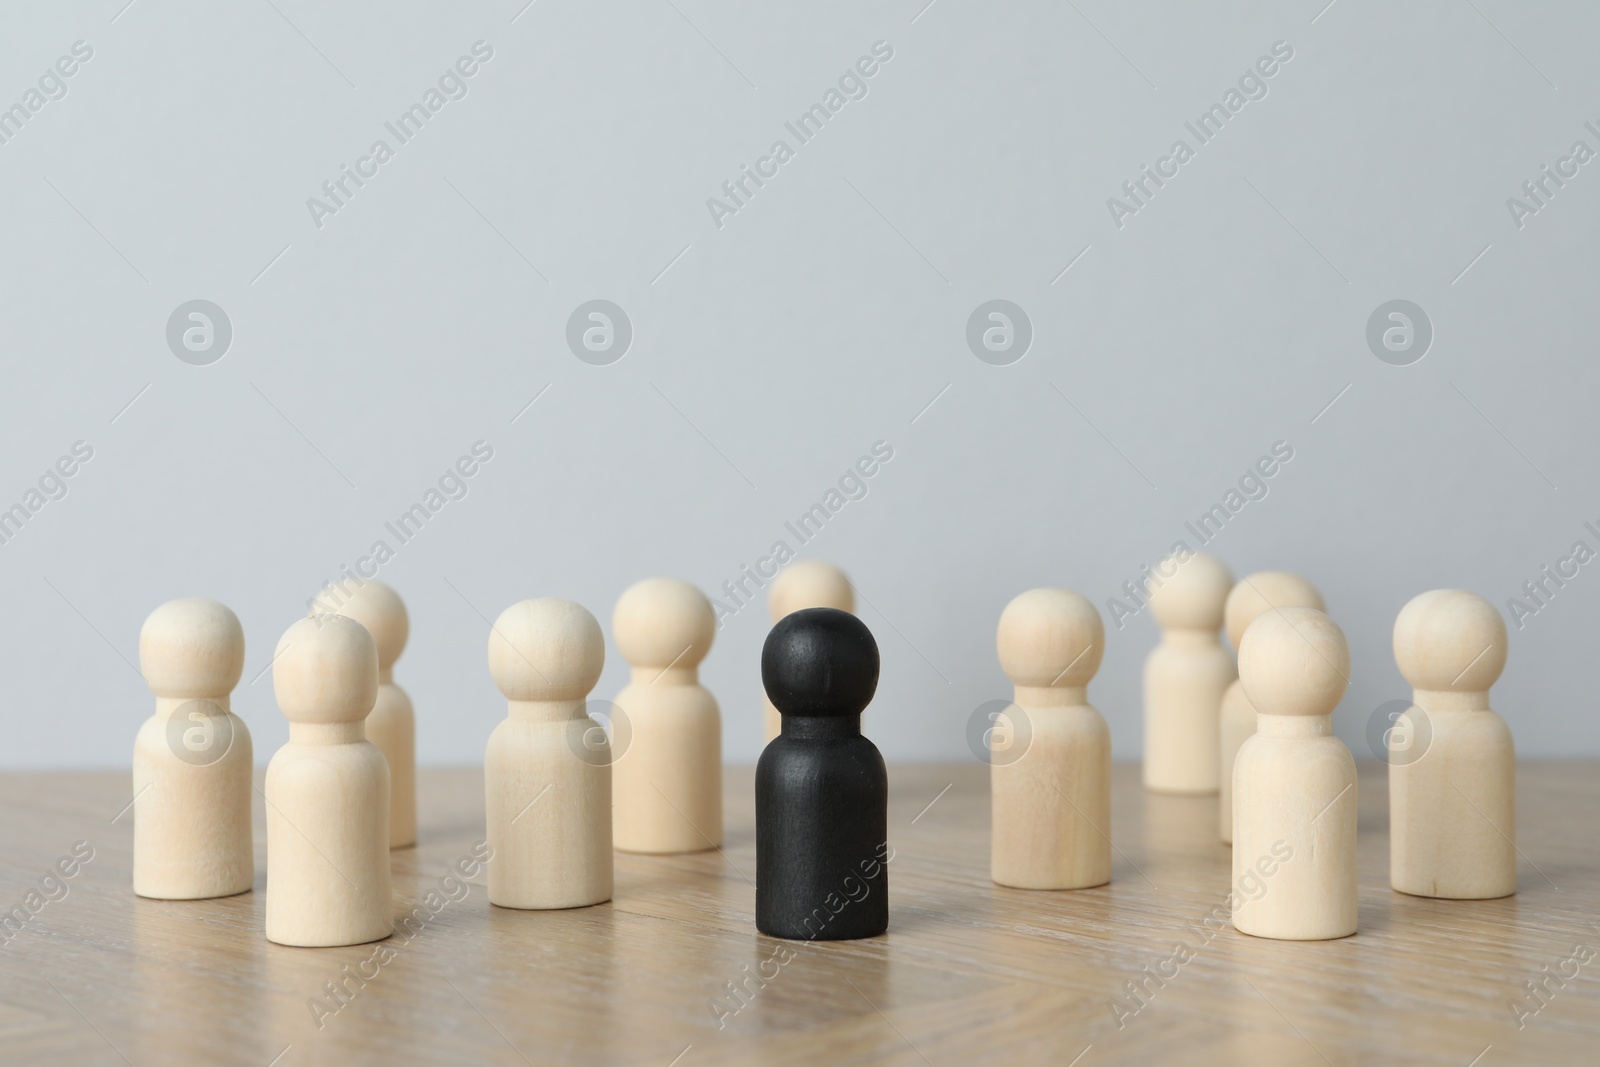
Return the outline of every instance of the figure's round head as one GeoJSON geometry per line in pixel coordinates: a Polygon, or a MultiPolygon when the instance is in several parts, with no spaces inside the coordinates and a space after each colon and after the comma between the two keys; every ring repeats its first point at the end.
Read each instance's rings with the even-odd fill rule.
{"type": "Polygon", "coordinates": [[[618,601],[613,614],[613,634],[622,656],[634,667],[659,669],[695,667],[703,660],[712,645],[716,628],[715,614],[708,599],[698,588],[686,581],[670,578],[652,578],[640,581],[629,587],[618,601]]]}
{"type": "Polygon", "coordinates": [[[853,589],[844,573],[837,567],[821,560],[799,560],[789,565],[780,572],[769,593],[769,605],[772,621],[776,622],[798,610],[814,607],[828,607],[850,612],[854,611],[854,598],[853,589]]]}
{"type": "Polygon", "coordinates": [[[1505,666],[1508,649],[1508,635],[1502,616],[1490,602],[1472,592],[1448,589],[1425,592],[1408,601],[1397,617],[1393,638],[1394,657],[1401,673],[1415,689],[1431,691],[1486,692],[1498,680],[1505,666]]]}
{"type": "Polygon", "coordinates": [[[1080,594],[1065,589],[1037,588],[1025,592],[1012,599],[1001,614],[997,634],[997,648],[1002,668],[1016,686],[1077,688],[1085,686],[1100,668],[1104,649],[1103,621],[1094,605],[1080,594]]]}
{"type": "Polygon", "coordinates": [[[1307,580],[1289,572],[1267,571],[1250,575],[1238,582],[1227,596],[1224,611],[1227,634],[1235,650],[1239,649],[1245,630],[1263,613],[1273,608],[1294,607],[1307,607],[1325,611],[1324,601],[1315,587],[1307,580]]]}
{"type": "Polygon", "coordinates": [[[872,699],[877,685],[880,664],[877,644],[865,624],[851,613],[830,607],[801,609],[786,616],[771,629],[763,647],[761,663],[763,683],[769,699],[782,714],[804,716],[858,716],[872,699]]]}
{"type": "Polygon", "coordinates": [[[409,633],[409,619],[404,603],[394,589],[381,582],[367,580],[347,599],[335,609],[333,613],[359,621],[373,637],[377,650],[380,670],[387,670],[393,665],[405,647],[409,633]]]}
{"type": "Polygon", "coordinates": [[[299,620],[287,629],[276,647],[273,666],[273,681],[277,704],[291,723],[345,723],[363,721],[375,704],[378,685],[378,661],[375,643],[366,628],[354,620],[340,615],[322,614],[299,620]]]}
{"type": "Polygon", "coordinates": [[[493,625],[488,643],[488,666],[495,683],[509,701],[560,701],[585,699],[597,683],[604,665],[604,638],[599,625],[591,613],[575,602],[556,598],[538,598],[521,601],[504,610],[493,625]]]}
{"type": "Polygon", "coordinates": [[[245,651],[244,635],[238,618],[227,606],[209,599],[187,598],[170,601],[158,607],[147,617],[140,631],[139,650],[141,671],[151,691],[160,698],[212,698],[230,694],[242,675],[245,651]]]}
{"type": "Polygon", "coordinates": [[[1315,716],[1332,714],[1348,685],[1349,653],[1346,638],[1336,623],[1322,611],[1306,607],[1287,607],[1263,613],[1248,627],[1240,644],[1238,662],[1240,681],[1249,700],[1259,713],[1271,715],[1315,716]]]}
{"type": "Polygon", "coordinates": [[[1150,585],[1148,596],[1150,606],[1160,626],[1167,629],[1196,629],[1214,632],[1222,626],[1225,602],[1233,583],[1231,575],[1226,566],[1216,557],[1202,553],[1194,553],[1180,563],[1177,556],[1167,557],[1153,569],[1154,580],[1150,585]]]}

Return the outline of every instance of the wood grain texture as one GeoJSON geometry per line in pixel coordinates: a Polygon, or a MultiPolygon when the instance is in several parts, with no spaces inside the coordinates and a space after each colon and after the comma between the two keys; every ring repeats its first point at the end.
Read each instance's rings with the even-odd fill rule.
{"type": "Polygon", "coordinates": [[[1519,894],[1502,900],[1449,901],[1406,896],[1389,888],[1385,767],[1360,766],[1359,934],[1339,941],[1294,943],[1249,938],[1206,918],[1224,902],[1231,852],[1215,841],[1216,798],[1146,794],[1133,764],[1113,768],[1114,881],[1100,888],[1050,893],[998,888],[989,879],[988,770],[982,765],[890,766],[890,933],[860,942],[794,943],[759,936],[754,926],[753,772],[747,767],[726,771],[727,835],[723,850],[672,856],[617,855],[615,900],[576,911],[525,912],[488,907],[481,869],[465,892],[443,877],[484,838],[482,771],[419,769],[419,847],[392,853],[397,922],[437,894],[438,915],[376,945],[314,950],[273,946],[262,938],[264,807],[255,791],[256,892],[203,902],[137,899],[130,889],[131,841],[125,772],[0,775],[0,908],[13,908],[78,841],[91,842],[95,857],[66,879],[67,897],[45,904],[0,952],[0,1061],[101,1065],[135,1065],[210,1062],[254,1067],[352,1063],[639,1064],[683,1067],[711,1064],[1069,1064],[1089,1045],[1076,1067],[1116,1064],[1428,1065],[1590,1063],[1600,1038],[1600,959],[1589,962],[1519,1031],[1508,1003],[1546,973],[1571,973],[1574,945],[1600,946],[1600,844],[1591,828],[1600,793],[1600,761],[1521,763],[1518,770],[1519,894]],[[1119,1030],[1109,1004],[1148,967],[1158,971],[1181,939],[1196,951],[1119,1030]],[[786,945],[794,955],[720,1030],[710,1003],[786,945]],[[306,1000],[341,978],[355,993],[318,1028],[306,1000]]]}

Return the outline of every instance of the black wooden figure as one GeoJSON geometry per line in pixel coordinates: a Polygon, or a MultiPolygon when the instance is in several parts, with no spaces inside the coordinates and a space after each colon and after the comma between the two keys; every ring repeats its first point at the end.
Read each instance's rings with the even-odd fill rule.
{"type": "Polygon", "coordinates": [[[756,924],[761,933],[788,939],[837,940],[871,937],[885,932],[888,924],[887,865],[892,855],[886,839],[887,773],[880,752],[860,731],[860,715],[875,693],[879,671],[879,652],[872,634],[856,616],[830,607],[795,611],[774,625],[761,653],[765,691],[782,716],[782,732],[764,749],[756,771],[756,924]]]}

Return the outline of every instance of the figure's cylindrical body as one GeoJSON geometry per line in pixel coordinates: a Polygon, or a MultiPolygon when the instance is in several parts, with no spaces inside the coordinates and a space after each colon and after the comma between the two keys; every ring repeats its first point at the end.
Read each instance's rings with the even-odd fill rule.
{"type": "Polygon", "coordinates": [[[756,927],[774,937],[805,940],[838,940],[870,937],[884,933],[888,924],[887,866],[892,853],[887,841],[887,774],[883,759],[871,741],[860,735],[859,716],[813,717],[785,716],[781,735],[765,748],[756,771],[756,927]]]}
{"type": "Polygon", "coordinates": [[[1225,691],[1220,707],[1219,726],[1219,833],[1222,843],[1231,843],[1233,838],[1233,770],[1239,749],[1256,731],[1256,711],[1244,691],[1242,684],[1236,678],[1225,691]]]}
{"type": "Polygon", "coordinates": [[[412,704],[407,694],[386,677],[380,679],[376,702],[366,721],[368,739],[384,754],[390,769],[391,795],[390,822],[390,848],[412,847],[417,842],[415,776],[415,718],[412,704]]]}
{"type": "Polygon", "coordinates": [[[1233,925],[1243,933],[1261,937],[1291,940],[1325,940],[1350,935],[1357,931],[1356,856],[1357,809],[1355,764],[1347,748],[1332,733],[1330,715],[1258,715],[1258,732],[1243,743],[1234,766],[1233,925]]]}
{"type": "MultiPolygon", "coordinates": [[[[1487,693],[1416,693],[1413,702],[1427,715],[1427,746],[1418,759],[1398,758],[1392,750],[1389,771],[1391,836],[1391,885],[1396,890],[1418,896],[1458,899],[1498,898],[1516,893],[1517,873],[1515,842],[1515,751],[1511,732],[1502,719],[1487,706],[1487,693]]],[[[1401,716],[1391,732],[1390,749],[1397,748],[1397,739],[1412,739],[1420,728],[1414,711],[1401,716]]]]}
{"type": "Polygon", "coordinates": [[[1233,658],[1213,633],[1199,630],[1168,630],[1160,643],[1148,656],[1144,671],[1144,785],[1152,791],[1181,794],[1217,793],[1220,785],[1219,757],[1220,753],[1219,717],[1223,693],[1238,675],[1233,658]]]}
{"type": "Polygon", "coordinates": [[[1396,618],[1393,641],[1396,664],[1413,689],[1413,706],[1396,721],[1387,738],[1391,808],[1391,885],[1404,893],[1437,898],[1480,899],[1507,896],[1516,891],[1515,750],[1510,728],[1490,707],[1490,690],[1505,667],[1510,645],[1504,621],[1494,604],[1466,590],[1436,589],[1412,597],[1396,618]]]}
{"type": "Polygon", "coordinates": [[[661,678],[653,668],[646,668],[618,695],[616,703],[628,717],[631,734],[630,745],[613,767],[614,847],[624,851],[647,853],[677,853],[709,850],[723,843],[720,711],[710,692],[691,679],[684,681],[661,678]]]}
{"type": "Polygon", "coordinates": [[[206,701],[158,697],[156,714],[141,725],[133,752],[133,887],[136,895],[159,899],[199,899],[232,895],[252,889],[254,866],[251,807],[253,751],[248,728],[228,709],[229,697],[223,696],[206,701]],[[190,734],[196,735],[196,746],[226,743],[225,751],[214,757],[199,746],[191,763],[173,751],[190,734]],[[203,703],[210,715],[189,712],[203,703]],[[216,736],[223,729],[229,732],[225,740],[216,736]]]}
{"type": "Polygon", "coordinates": [[[610,899],[613,889],[612,820],[612,773],[609,747],[602,727],[586,714],[582,700],[511,702],[508,717],[496,726],[488,742],[485,757],[487,840],[495,858],[488,866],[488,895],[492,904],[507,908],[556,909],[591,905],[610,899]]]}
{"type": "Polygon", "coordinates": [[[290,741],[275,754],[267,770],[265,784],[268,851],[268,873],[265,927],[268,939],[279,944],[312,947],[354,945],[382,939],[393,932],[393,910],[389,848],[389,768],[381,752],[364,738],[363,723],[290,723],[290,741]]]}
{"type": "Polygon", "coordinates": [[[1047,706],[1029,698],[1028,691],[1018,687],[1016,702],[1028,717],[1031,734],[1024,754],[1012,761],[991,760],[992,825],[991,876],[996,883],[1016,888],[1045,890],[1086,888],[1106,884],[1111,879],[1110,802],[1110,735],[1101,713],[1086,703],[1084,689],[1042,691],[1055,704],[1047,706]]]}

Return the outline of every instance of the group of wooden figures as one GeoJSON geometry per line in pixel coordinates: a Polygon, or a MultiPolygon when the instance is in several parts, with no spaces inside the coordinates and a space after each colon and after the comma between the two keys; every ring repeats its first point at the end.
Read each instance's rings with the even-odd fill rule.
{"type": "MultiPolygon", "coordinates": [[[[1320,941],[1356,933],[1357,774],[1351,753],[1332,731],[1332,714],[1349,684],[1349,645],[1314,586],[1294,573],[1260,572],[1234,583],[1224,564],[1207,554],[1184,554],[1153,569],[1147,602],[1164,634],[1144,665],[1144,785],[1154,793],[1219,796],[1219,839],[1232,847],[1231,911],[1235,928],[1254,937],[1320,941]],[[1237,652],[1237,663],[1219,639],[1223,626],[1237,652]]],[[[1515,757],[1511,731],[1489,707],[1488,693],[1505,666],[1509,640],[1503,620],[1492,604],[1469,591],[1435,590],[1416,596],[1400,610],[1392,636],[1396,664],[1413,689],[1411,705],[1387,724],[1384,741],[1389,759],[1391,886],[1407,894],[1446,899],[1488,899],[1516,892],[1515,757]]],[[[1076,889],[1106,884],[1111,875],[1109,731],[1084,689],[1101,664],[1103,621],[1089,600],[1063,589],[1035,589],[1017,596],[1002,613],[997,640],[1001,664],[1016,686],[1014,700],[992,742],[992,880],[1027,889],[1076,889]],[[1008,746],[1026,744],[1025,753],[1000,759],[1008,746]]]]}
{"type": "MultiPolygon", "coordinates": [[[[509,710],[488,740],[485,758],[488,896],[500,908],[553,909],[593,905],[612,898],[614,849],[655,855],[718,849],[723,841],[720,709],[697,675],[717,629],[710,601],[690,583],[651,578],[628,588],[614,609],[612,635],[633,676],[605,715],[588,700],[603,667],[605,638],[593,614],[569,600],[537,598],[509,606],[490,627],[487,664],[509,710]]],[[[1145,787],[1158,792],[1220,795],[1220,839],[1233,845],[1234,882],[1264,885],[1268,891],[1230,894],[1237,929],[1280,939],[1332,939],[1356,932],[1356,772],[1350,753],[1331,731],[1331,714],[1348,682],[1349,648],[1312,585],[1293,575],[1266,571],[1234,584],[1220,561],[1193,553],[1154,569],[1147,597],[1164,636],[1145,664],[1145,787]],[[1238,668],[1218,637],[1224,623],[1238,654],[1238,668]]],[[[265,936],[280,945],[337,946],[380,940],[394,931],[389,851],[417,841],[413,705],[392,676],[410,629],[404,603],[386,584],[328,586],[278,643],[272,664],[276,698],[291,727],[266,772],[267,866],[265,936]]],[[[828,563],[800,560],[783,570],[771,588],[772,627],[762,653],[768,741],[756,771],[756,925],[783,938],[831,940],[874,936],[887,930],[887,775],[881,755],[859,728],[878,681],[878,647],[854,611],[850,581],[828,563]]],[[[1510,733],[1486,702],[1507,656],[1506,630],[1493,606],[1469,593],[1443,589],[1412,599],[1395,624],[1395,658],[1416,692],[1390,732],[1396,746],[1426,745],[1390,762],[1392,885],[1403,892],[1443,898],[1491,898],[1515,892],[1514,759],[1510,733]]],[[[1111,877],[1109,728],[1085,695],[1104,653],[1104,626],[1093,604],[1070,590],[1034,589],[1014,598],[1001,615],[996,646],[1016,694],[989,733],[993,821],[991,875],[998,885],[1067,891],[1106,884],[1111,877]]],[[[147,898],[194,899],[240,894],[253,887],[252,743],[229,698],[243,671],[244,635],[236,615],[217,601],[183,598],[156,608],[140,631],[140,662],[157,706],[134,747],[134,892],[147,898]]]]}

